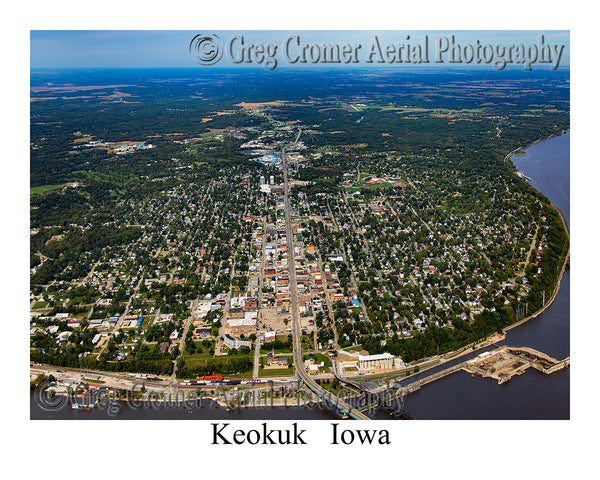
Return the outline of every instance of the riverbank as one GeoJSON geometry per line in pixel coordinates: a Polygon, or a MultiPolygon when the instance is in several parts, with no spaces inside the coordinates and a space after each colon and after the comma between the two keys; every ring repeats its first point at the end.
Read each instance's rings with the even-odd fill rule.
{"type": "Polygon", "coordinates": [[[519,151],[524,151],[529,148],[535,145],[544,141],[549,140],[553,138],[559,137],[568,133],[570,133],[570,128],[560,132],[541,139],[538,139],[529,144],[524,147],[521,146],[508,153],[504,158],[505,163],[508,160],[519,151]]]}
{"type": "MultiPolygon", "coordinates": [[[[549,200],[549,205],[556,210],[562,222],[563,227],[567,237],[568,243],[567,249],[560,273],[554,287],[553,292],[550,298],[542,308],[530,315],[502,329],[504,333],[518,326],[523,324],[532,319],[537,317],[547,309],[552,304],[560,290],[560,286],[565,272],[570,259],[570,232],[563,213],[560,208],[549,200]]],[[[531,146],[546,140],[563,135],[569,132],[569,129],[558,135],[552,135],[546,139],[538,140],[530,145],[531,146]]],[[[512,156],[516,150],[508,154],[512,156]]],[[[522,181],[526,181],[523,178],[522,181]]]]}

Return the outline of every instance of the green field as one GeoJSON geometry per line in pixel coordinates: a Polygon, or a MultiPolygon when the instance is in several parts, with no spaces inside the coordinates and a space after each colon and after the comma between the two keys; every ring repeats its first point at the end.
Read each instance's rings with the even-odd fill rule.
{"type": "MultiPolygon", "coordinates": [[[[259,368],[259,377],[273,377],[292,376],[294,373],[293,361],[293,357],[288,355],[275,355],[278,357],[284,357],[288,359],[288,368],[259,368]]],[[[261,366],[266,366],[267,362],[266,357],[260,357],[259,362],[261,366]]]]}
{"type": "Polygon", "coordinates": [[[312,354],[308,354],[303,356],[303,360],[306,360],[312,357],[315,361],[317,363],[323,362],[324,363],[324,367],[331,367],[332,365],[331,359],[325,355],[319,353],[316,353],[312,354]]]}
{"type": "Polygon", "coordinates": [[[144,316],[144,319],[140,327],[140,329],[144,330],[148,328],[150,325],[151,320],[154,320],[155,316],[153,315],[152,317],[148,316],[144,316]]]}
{"type": "Polygon", "coordinates": [[[210,355],[206,350],[201,353],[195,353],[191,355],[185,355],[184,359],[186,366],[200,365],[206,363],[208,360],[208,363],[215,365],[228,363],[230,359],[237,358],[239,359],[246,358],[253,360],[253,354],[243,355],[239,354],[235,355],[230,355],[216,356],[210,355]]]}
{"type": "Polygon", "coordinates": [[[182,355],[185,362],[185,365],[191,367],[195,367],[200,365],[204,365],[208,360],[212,360],[217,357],[215,357],[207,352],[195,353],[191,355],[186,354],[182,355]]]}
{"type": "Polygon", "coordinates": [[[394,184],[390,182],[382,182],[384,183],[368,184],[362,187],[365,188],[374,189],[377,188],[390,188],[394,186],[394,184]]]}
{"type": "MultiPolygon", "coordinates": [[[[260,349],[260,353],[263,354],[273,352],[277,354],[288,353],[292,353],[293,349],[291,346],[287,347],[278,348],[274,348],[273,343],[266,343],[261,345],[260,349]]],[[[289,335],[277,335],[277,340],[282,341],[287,341],[289,335]]]]}
{"type": "Polygon", "coordinates": [[[287,368],[269,369],[259,369],[259,377],[264,378],[275,377],[294,376],[294,368],[295,367],[291,366],[287,368]]]}
{"type": "Polygon", "coordinates": [[[56,185],[48,185],[33,187],[30,188],[30,196],[38,195],[42,195],[50,191],[58,188],[63,186],[63,184],[58,184],[56,185]]]}
{"type": "Polygon", "coordinates": [[[117,186],[125,186],[137,180],[136,175],[117,172],[103,172],[78,170],[71,173],[76,180],[84,180],[88,179],[108,182],[112,185],[117,186]]]}

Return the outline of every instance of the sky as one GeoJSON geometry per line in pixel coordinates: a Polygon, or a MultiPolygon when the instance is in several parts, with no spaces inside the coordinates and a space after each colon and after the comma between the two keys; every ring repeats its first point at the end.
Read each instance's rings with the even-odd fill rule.
{"type": "MultiPolygon", "coordinates": [[[[406,43],[419,44],[424,48],[424,38],[428,37],[431,64],[439,49],[442,36],[450,41],[453,34],[457,45],[464,47],[469,44],[476,48],[478,39],[482,45],[511,45],[516,44],[539,45],[542,34],[547,44],[565,45],[559,66],[568,67],[570,62],[570,36],[568,31],[536,31],[532,30],[510,31],[493,30],[415,31],[402,30],[396,31],[372,31],[364,30],[354,31],[334,30],[258,31],[208,30],[200,31],[177,30],[30,30],[30,68],[143,68],[194,67],[198,64],[189,52],[190,43],[196,35],[218,35],[223,53],[219,62],[207,68],[231,67],[236,65],[230,60],[241,59],[240,40],[234,41],[234,58],[228,48],[233,37],[243,37],[245,46],[251,45],[277,46],[276,58],[279,66],[291,65],[288,60],[296,58],[299,48],[292,42],[289,56],[284,58],[284,43],[289,37],[298,36],[301,44],[321,44],[328,43],[356,45],[362,45],[358,57],[363,63],[368,57],[377,36],[383,49],[389,44],[397,45],[406,43]]],[[[266,66],[267,55],[260,64],[258,57],[252,56],[252,64],[242,63],[237,66],[266,66]]],[[[444,53],[441,57],[445,66],[460,66],[449,62],[449,53],[444,53]]],[[[533,69],[549,69],[547,65],[533,64],[533,69]]],[[[313,65],[308,61],[302,66],[309,67],[313,65]]],[[[512,68],[522,68],[513,64],[512,68]]]]}

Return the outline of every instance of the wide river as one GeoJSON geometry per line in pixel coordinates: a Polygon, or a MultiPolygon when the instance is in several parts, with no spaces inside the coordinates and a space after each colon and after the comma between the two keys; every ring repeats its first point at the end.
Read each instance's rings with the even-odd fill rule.
{"type": "MultiPolygon", "coordinates": [[[[472,377],[468,373],[460,371],[425,386],[407,397],[404,408],[414,419],[570,419],[570,372],[568,368],[548,376],[531,369],[501,385],[491,378],[472,377]]],[[[537,143],[526,149],[526,156],[512,156],[513,163],[530,179],[530,183],[561,209],[568,225],[570,218],[570,135],[566,134],[537,143]]],[[[570,274],[568,270],[562,280],[560,291],[552,305],[536,318],[509,331],[504,344],[512,346],[529,346],[559,359],[570,355],[570,274]]],[[[206,403],[204,408],[135,409],[125,406],[116,418],[123,419],[226,419],[230,420],[285,419],[299,419],[304,420],[337,418],[334,412],[325,409],[305,408],[255,408],[226,411],[222,408],[212,408],[206,403]]],[[[90,412],[82,412],[66,408],[50,413],[43,411],[32,398],[30,402],[30,415],[32,419],[109,419],[106,409],[96,409],[90,412]]],[[[370,414],[373,419],[390,419],[383,411],[370,414]]]]}

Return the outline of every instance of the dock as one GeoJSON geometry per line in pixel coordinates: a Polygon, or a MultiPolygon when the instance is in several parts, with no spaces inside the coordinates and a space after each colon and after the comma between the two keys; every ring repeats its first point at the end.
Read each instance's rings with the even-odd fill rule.
{"type": "Polygon", "coordinates": [[[423,386],[460,370],[476,375],[496,379],[499,385],[506,382],[516,375],[520,375],[526,370],[531,367],[545,374],[551,374],[557,371],[570,366],[570,357],[558,360],[534,349],[526,347],[511,347],[503,346],[491,351],[485,352],[470,360],[465,361],[405,385],[395,382],[391,385],[397,389],[397,394],[404,395],[418,390],[423,386]]]}

